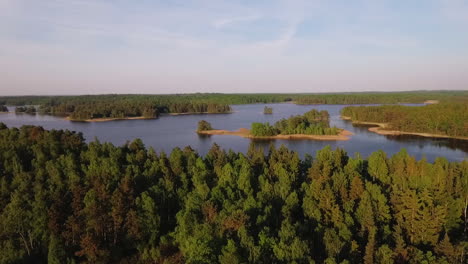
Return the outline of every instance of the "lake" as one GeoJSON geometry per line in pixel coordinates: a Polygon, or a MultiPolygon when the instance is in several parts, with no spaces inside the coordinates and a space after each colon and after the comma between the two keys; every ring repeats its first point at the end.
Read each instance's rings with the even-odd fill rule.
{"type": "MultiPolygon", "coordinates": [[[[163,115],[159,119],[147,120],[123,120],[104,122],[71,122],[58,117],[43,115],[13,114],[15,113],[0,114],[0,121],[11,127],[19,127],[23,125],[34,125],[41,126],[47,129],[66,129],[83,133],[87,141],[92,141],[96,138],[103,142],[110,142],[116,145],[121,145],[130,140],[141,138],[147,147],[152,147],[158,152],[163,150],[169,152],[175,147],[181,147],[190,146],[204,156],[215,142],[226,150],[231,149],[237,152],[246,152],[251,142],[266,149],[272,143],[279,147],[282,143],[290,149],[298,152],[302,157],[307,154],[315,155],[316,151],[328,145],[334,148],[344,148],[352,157],[357,151],[365,158],[371,153],[380,149],[391,155],[405,148],[410,155],[415,156],[418,160],[424,157],[431,162],[437,157],[444,157],[451,161],[460,161],[468,158],[468,141],[449,139],[436,139],[413,136],[384,136],[368,131],[366,127],[352,125],[349,121],[341,120],[339,113],[341,109],[348,105],[299,105],[283,103],[284,104],[264,104],[236,105],[232,106],[234,113],[228,114],[181,115],[175,116],[163,115]],[[216,129],[236,130],[240,128],[250,128],[251,122],[268,122],[272,124],[282,118],[305,113],[313,108],[320,110],[326,110],[330,113],[331,125],[348,130],[354,133],[348,141],[279,140],[254,140],[235,136],[223,135],[199,136],[195,131],[199,120],[207,120],[216,129]],[[262,114],[265,105],[273,107],[273,115],[262,114]]],[[[408,104],[416,107],[421,104],[408,104]]],[[[14,109],[10,106],[10,111],[14,109]]]]}

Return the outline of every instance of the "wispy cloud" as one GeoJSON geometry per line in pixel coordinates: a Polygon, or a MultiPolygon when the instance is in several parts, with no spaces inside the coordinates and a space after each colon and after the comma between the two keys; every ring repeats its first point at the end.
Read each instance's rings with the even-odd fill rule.
{"type": "MultiPolygon", "coordinates": [[[[105,84],[120,88],[114,92],[130,92],[124,88],[135,79],[139,80],[140,92],[159,92],[167,88],[174,92],[195,91],[251,91],[256,88],[265,91],[279,91],[289,82],[299,90],[323,85],[329,89],[340,90],[343,86],[360,88],[366,83],[361,79],[352,79],[353,75],[362,76],[380,67],[391,69],[403,69],[420,77],[425,73],[441,80],[449,75],[441,65],[456,72],[468,71],[468,35],[466,31],[468,3],[462,0],[441,0],[412,2],[383,0],[334,1],[312,0],[235,1],[223,0],[150,1],[58,0],[29,1],[25,0],[0,0],[0,78],[12,94],[21,87],[25,89],[32,83],[42,84],[51,90],[68,93],[67,86],[75,87],[77,82],[97,89],[105,84]],[[451,63],[457,56],[459,63],[451,63]],[[116,78],[112,82],[105,78],[116,78]],[[33,81],[27,82],[28,75],[33,81]]],[[[372,81],[372,88],[389,81],[384,72],[372,81]]],[[[406,78],[402,71],[395,70],[394,79],[406,78]]],[[[438,88],[463,88],[459,86],[438,88]]],[[[421,81],[421,87],[428,84],[421,81]]]]}
{"type": "Polygon", "coordinates": [[[233,17],[227,18],[217,19],[213,22],[213,26],[218,29],[229,25],[234,23],[243,22],[248,22],[256,20],[262,17],[259,15],[247,15],[249,16],[233,17]]]}

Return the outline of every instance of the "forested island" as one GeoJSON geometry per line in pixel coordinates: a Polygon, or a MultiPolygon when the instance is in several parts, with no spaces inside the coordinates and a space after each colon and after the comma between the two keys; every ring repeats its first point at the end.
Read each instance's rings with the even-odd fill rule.
{"type": "Polygon", "coordinates": [[[211,124],[204,120],[200,121],[198,125],[197,133],[207,135],[232,135],[255,139],[300,139],[323,140],[347,140],[352,133],[348,131],[334,127],[329,127],[329,115],[327,111],[317,111],[315,108],[302,115],[292,116],[286,119],[282,119],[275,123],[273,126],[268,123],[252,123],[251,129],[241,128],[236,131],[221,130],[212,128],[211,124]],[[206,129],[201,129],[205,127],[206,129]]]}
{"type": "Polygon", "coordinates": [[[341,114],[345,119],[349,119],[358,124],[371,124],[378,125],[378,128],[372,128],[369,130],[379,133],[388,135],[405,133],[431,137],[452,137],[462,139],[468,139],[468,103],[443,103],[441,104],[433,104],[422,106],[385,105],[379,106],[350,106],[342,109],[341,114]]]}
{"type": "Polygon", "coordinates": [[[224,105],[213,103],[209,103],[175,102],[161,102],[163,101],[153,102],[144,100],[140,101],[122,100],[113,100],[99,101],[93,102],[75,102],[61,103],[56,105],[50,104],[41,105],[39,109],[40,113],[68,116],[68,120],[83,121],[103,121],[119,119],[147,119],[158,118],[161,113],[182,114],[219,113],[230,113],[231,109],[229,105],[224,105]]]}
{"type": "Polygon", "coordinates": [[[198,122],[198,126],[197,130],[198,132],[203,131],[208,131],[213,129],[210,123],[205,120],[202,120],[198,122]]]}
{"type": "Polygon", "coordinates": [[[314,157],[308,156],[301,160],[298,154],[283,147],[276,149],[272,146],[267,154],[252,146],[246,154],[223,150],[216,145],[203,157],[189,147],[173,149],[170,154],[149,149],[138,139],[119,147],[97,141],[86,144],[81,133],[28,126],[9,128],[0,123],[0,263],[279,263],[465,263],[468,250],[468,161],[450,162],[440,157],[432,164],[423,159],[417,161],[403,150],[390,158],[382,151],[374,152],[366,160],[359,155],[351,157],[341,149],[323,148],[314,157]]]}
{"type": "Polygon", "coordinates": [[[8,106],[2,105],[0,105],[0,112],[4,113],[5,112],[9,112],[9,111],[7,107],[8,106]]]}
{"type": "Polygon", "coordinates": [[[273,114],[273,108],[271,107],[265,106],[264,109],[263,113],[266,114],[273,114]]]}
{"type": "Polygon", "coordinates": [[[292,116],[286,119],[281,119],[272,126],[268,123],[253,123],[251,129],[252,136],[260,137],[282,135],[302,134],[309,135],[336,135],[342,130],[335,127],[330,127],[329,122],[329,113],[325,110],[320,111],[313,109],[301,115],[292,116]]]}
{"type": "Polygon", "coordinates": [[[358,104],[381,103],[422,103],[432,99],[442,102],[468,102],[468,91],[415,91],[409,92],[365,93],[313,94],[220,94],[216,93],[208,94],[199,93],[195,94],[151,95],[118,95],[114,94],[106,95],[60,96],[8,96],[0,97],[0,104],[20,106],[29,105],[39,105],[38,112],[44,114],[67,116],[69,120],[83,121],[102,121],[120,119],[156,118],[161,114],[167,113],[178,114],[217,113],[228,113],[232,111],[229,105],[238,104],[267,103],[278,103],[293,102],[297,104],[358,104]]]}

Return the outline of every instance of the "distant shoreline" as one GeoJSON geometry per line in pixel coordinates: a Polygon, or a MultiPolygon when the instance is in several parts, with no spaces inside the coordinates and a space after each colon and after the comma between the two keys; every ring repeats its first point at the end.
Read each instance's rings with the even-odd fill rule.
{"type": "Polygon", "coordinates": [[[116,118],[97,118],[82,120],[72,119],[69,117],[65,117],[64,119],[69,121],[76,122],[105,122],[109,121],[126,120],[142,120],[153,119],[157,119],[155,118],[151,118],[139,116],[140,117],[134,117],[116,118]]]}
{"type": "Polygon", "coordinates": [[[231,111],[227,112],[221,112],[217,113],[207,112],[196,112],[180,113],[162,113],[159,115],[168,115],[172,116],[183,115],[190,115],[207,114],[229,114],[234,113],[234,111],[231,111]]]}
{"type": "MultiPolygon", "coordinates": [[[[83,120],[72,119],[68,116],[63,119],[74,122],[106,122],[110,121],[127,120],[145,120],[158,119],[158,117],[145,117],[141,116],[135,117],[113,118],[95,118],[83,120]]],[[[159,116],[164,115],[172,116],[183,115],[187,115],[206,114],[229,114],[234,112],[217,113],[201,112],[200,113],[196,112],[194,113],[163,113],[159,116]]]]}
{"type": "Polygon", "coordinates": [[[372,127],[369,127],[368,130],[375,133],[382,135],[413,135],[431,138],[447,138],[464,140],[468,140],[468,137],[458,136],[451,136],[439,134],[426,133],[420,132],[411,132],[392,130],[386,130],[384,129],[388,127],[388,123],[370,122],[358,121],[354,121],[349,117],[345,116],[341,116],[342,119],[351,121],[353,124],[372,125],[372,127]]]}
{"type": "Polygon", "coordinates": [[[327,140],[338,141],[349,140],[349,136],[353,134],[352,132],[346,130],[342,130],[338,135],[319,135],[297,134],[286,135],[266,136],[254,136],[250,134],[250,130],[246,128],[241,128],[237,131],[219,130],[209,130],[197,131],[198,134],[207,135],[229,135],[240,136],[245,138],[256,139],[281,139],[292,140],[297,139],[320,140],[327,140]]]}

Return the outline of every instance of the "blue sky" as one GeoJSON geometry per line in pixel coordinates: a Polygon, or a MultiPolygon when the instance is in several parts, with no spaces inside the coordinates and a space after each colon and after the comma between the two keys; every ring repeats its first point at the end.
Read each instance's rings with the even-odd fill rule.
{"type": "Polygon", "coordinates": [[[308,92],[383,91],[433,89],[468,89],[468,1],[462,0],[381,0],[333,1],[267,0],[253,1],[194,0],[176,1],[125,0],[0,0],[0,95],[27,94],[159,93],[224,92],[308,92]]]}

